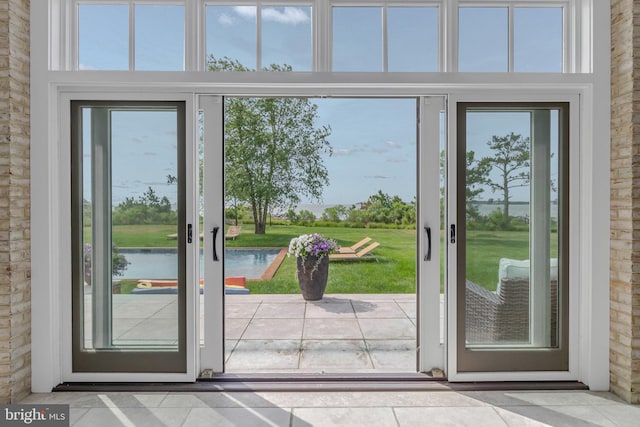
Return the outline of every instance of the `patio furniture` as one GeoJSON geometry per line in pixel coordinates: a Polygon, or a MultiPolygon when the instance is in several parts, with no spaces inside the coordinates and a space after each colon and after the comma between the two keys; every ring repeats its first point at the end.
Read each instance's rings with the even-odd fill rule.
{"type": "MultiPolygon", "coordinates": [[[[495,292],[490,291],[471,281],[466,280],[466,344],[505,344],[509,343],[522,344],[530,342],[529,334],[530,330],[529,317],[530,306],[529,302],[530,292],[530,285],[528,260],[524,261],[501,259],[500,264],[499,284],[495,292]]],[[[557,259],[552,259],[550,289],[550,343],[552,347],[557,345],[558,288],[557,271],[557,259]]]]}
{"type": "Polygon", "coordinates": [[[357,250],[372,240],[370,237],[365,237],[365,238],[361,240],[353,245],[349,247],[340,247],[339,252],[339,253],[343,253],[352,254],[357,252],[357,250]]]}
{"type": "Polygon", "coordinates": [[[343,253],[330,254],[329,257],[330,260],[353,260],[372,259],[376,259],[375,255],[371,254],[371,251],[376,248],[381,244],[377,242],[373,242],[365,248],[353,254],[343,253]]]}
{"type": "Polygon", "coordinates": [[[236,237],[240,235],[241,231],[241,226],[230,226],[225,235],[225,239],[231,239],[235,240],[236,237]]]}

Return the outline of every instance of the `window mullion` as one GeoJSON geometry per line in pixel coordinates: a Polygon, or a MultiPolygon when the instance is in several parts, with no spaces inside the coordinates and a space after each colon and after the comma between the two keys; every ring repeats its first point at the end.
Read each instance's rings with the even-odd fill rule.
{"type": "Polygon", "coordinates": [[[129,70],[134,72],[135,68],[135,5],[132,0],[129,3],[129,70]]]}
{"type": "Polygon", "coordinates": [[[263,69],[262,62],[262,2],[257,0],[256,5],[256,71],[259,71],[263,69]]]}
{"type": "Polygon", "coordinates": [[[512,3],[508,7],[508,72],[514,72],[514,56],[515,52],[514,43],[515,39],[514,22],[514,7],[512,3]]]}
{"type": "Polygon", "coordinates": [[[183,67],[185,71],[199,71],[203,69],[200,64],[204,63],[201,59],[201,49],[204,39],[204,33],[200,24],[200,19],[198,19],[201,14],[198,10],[202,4],[202,2],[184,1],[185,15],[184,26],[183,67]]]}
{"type": "Polygon", "coordinates": [[[440,66],[442,72],[457,72],[459,60],[459,36],[458,32],[459,14],[459,7],[458,0],[451,0],[442,4],[442,16],[440,20],[442,27],[440,31],[440,35],[443,39],[440,44],[442,51],[441,55],[443,62],[440,66]]]}
{"type": "Polygon", "coordinates": [[[382,58],[383,72],[388,72],[388,37],[387,14],[387,10],[388,6],[386,5],[381,8],[382,10],[382,14],[381,18],[382,22],[382,58]]]}

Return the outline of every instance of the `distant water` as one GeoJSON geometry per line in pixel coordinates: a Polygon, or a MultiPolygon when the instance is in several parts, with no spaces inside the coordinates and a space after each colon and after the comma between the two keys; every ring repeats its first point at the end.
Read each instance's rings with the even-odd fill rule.
{"type": "MultiPolygon", "coordinates": [[[[326,208],[337,206],[337,204],[300,204],[295,209],[296,213],[302,210],[307,210],[311,212],[319,219],[326,208]]],[[[510,204],[510,215],[516,217],[521,217],[530,216],[530,208],[528,203],[516,204],[510,204]]],[[[498,203],[479,203],[477,204],[480,214],[484,216],[491,214],[491,212],[502,209],[502,204],[498,203]]],[[[551,204],[550,214],[553,219],[558,217],[558,204],[551,204]]],[[[349,208],[353,205],[347,203],[346,207],[349,208]]]]}

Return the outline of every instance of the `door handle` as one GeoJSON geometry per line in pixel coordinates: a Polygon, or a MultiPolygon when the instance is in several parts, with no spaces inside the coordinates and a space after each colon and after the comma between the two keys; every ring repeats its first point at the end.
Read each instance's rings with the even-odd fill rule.
{"type": "Polygon", "coordinates": [[[427,239],[427,248],[426,253],[424,257],[424,261],[430,261],[431,259],[432,244],[431,237],[431,227],[425,226],[424,229],[426,233],[427,239]]]}
{"type": "Polygon", "coordinates": [[[219,259],[217,253],[217,244],[216,246],[217,237],[219,230],[220,226],[216,226],[210,231],[213,235],[212,242],[212,247],[213,261],[218,261],[219,259]]]}

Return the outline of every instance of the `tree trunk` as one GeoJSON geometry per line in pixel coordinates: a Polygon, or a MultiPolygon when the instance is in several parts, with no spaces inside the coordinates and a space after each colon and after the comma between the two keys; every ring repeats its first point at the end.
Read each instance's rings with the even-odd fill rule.
{"type": "Polygon", "coordinates": [[[254,230],[255,234],[266,234],[266,224],[262,221],[258,219],[257,218],[254,222],[254,230]]]}
{"type": "Polygon", "coordinates": [[[509,221],[509,190],[507,178],[505,173],[505,176],[503,182],[504,187],[504,192],[503,197],[504,195],[503,206],[504,219],[507,224],[509,221]]]}

